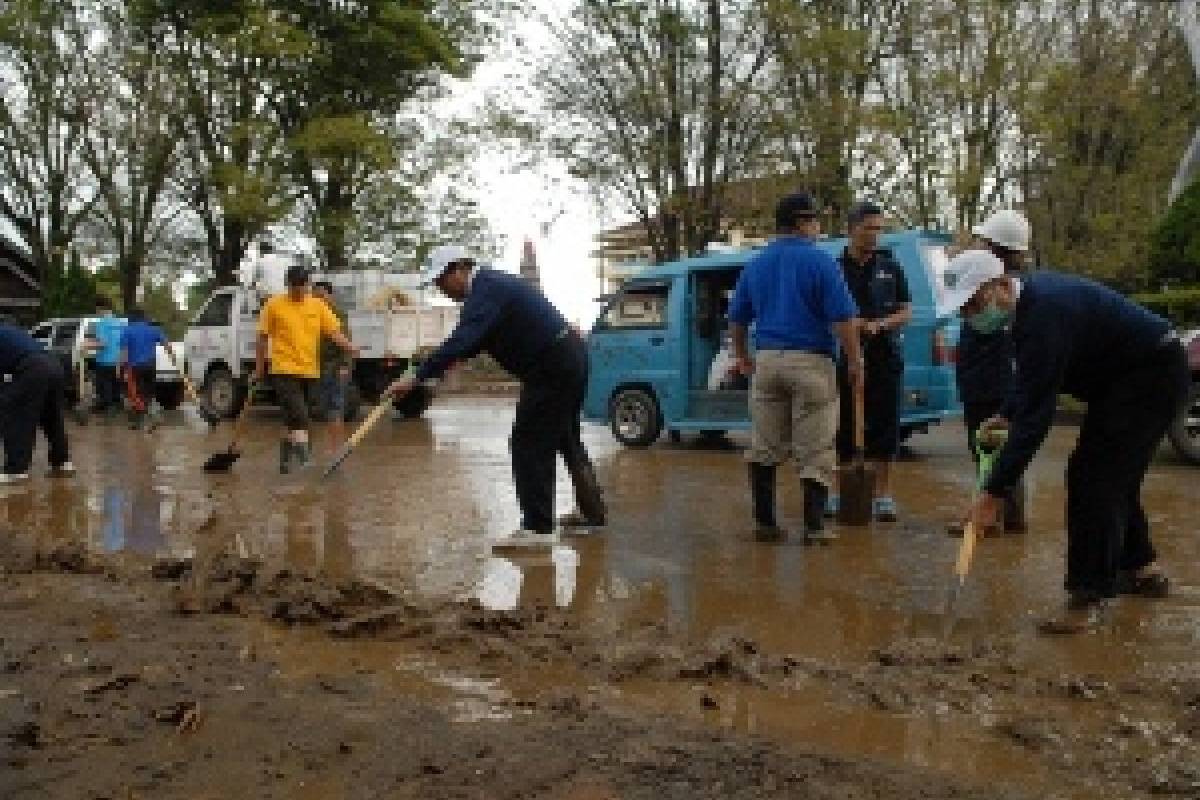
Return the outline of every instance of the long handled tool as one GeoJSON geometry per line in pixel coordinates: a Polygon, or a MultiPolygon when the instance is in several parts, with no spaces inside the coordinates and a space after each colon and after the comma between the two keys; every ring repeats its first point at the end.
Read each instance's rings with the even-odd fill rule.
{"type": "Polygon", "coordinates": [[[182,379],[186,394],[196,407],[200,417],[209,425],[210,429],[216,428],[220,420],[219,415],[209,409],[202,401],[197,391],[184,370],[178,363],[169,343],[163,346],[169,360],[182,379]]]}
{"type": "Polygon", "coordinates": [[[864,390],[860,384],[854,391],[853,404],[853,430],[855,455],[852,465],[842,470],[840,481],[840,503],[838,515],[839,522],[849,525],[868,525],[871,519],[875,484],[874,470],[867,467],[864,462],[865,434],[864,407],[864,390]]]}
{"type": "Polygon", "coordinates": [[[233,437],[226,451],[213,454],[202,467],[205,472],[227,472],[240,457],[241,453],[238,447],[245,420],[252,405],[253,397],[256,384],[252,383],[247,387],[247,394],[241,410],[234,423],[233,437]]]}
{"type": "Polygon", "coordinates": [[[334,459],[322,474],[322,478],[327,478],[341,465],[370,430],[391,406],[390,397],[385,395],[344,444],[334,459]]]}

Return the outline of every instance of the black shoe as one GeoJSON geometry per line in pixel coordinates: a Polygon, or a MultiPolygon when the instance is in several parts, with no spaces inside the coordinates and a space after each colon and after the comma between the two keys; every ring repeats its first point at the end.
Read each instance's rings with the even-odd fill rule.
{"type": "Polygon", "coordinates": [[[763,539],[778,538],[782,533],[777,525],[775,509],[775,488],[776,467],[772,465],[764,465],[751,462],[748,466],[748,472],[751,489],[753,516],[756,526],[755,534],[757,538],[763,539]]]}
{"type": "Polygon", "coordinates": [[[805,542],[810,543],[830,543],[838,538],[835,532],[825,527],[824,514],[828,497],[828,489],[819,481],[811,479],[804,479],[804,510],[805,542]]]}
{"type": "Polygon", "coordinates": [[[1147,598],[1159,599],[1167,597],[1170,591],[1170,580],[1164,573],[1157,571],[1139,575],[1136,570],[1123,570],[1118,573],[1117,584],[1118,594],[1139,596],[1147,598]]]}

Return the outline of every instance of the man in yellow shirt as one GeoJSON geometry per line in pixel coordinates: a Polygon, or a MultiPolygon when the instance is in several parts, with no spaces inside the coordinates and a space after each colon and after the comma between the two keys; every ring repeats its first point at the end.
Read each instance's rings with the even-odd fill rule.
{"type": "Polygon", "coordinates": [[[261,383],[267,375],[268,344],[270,352],[270,374],[279,404],[283,412],[287,433],[280,446],[280,473],[288,474],[293,456],[299,466],[305,466],[311,457],[308,434],[310,395],[320,375],[319,347],[322,336],[326,336],[353,357],[358,351],[341,331],[341,324],[326,303],[309,293],[309,275],[303,267],[293,266],[286,273],[287,293],[273,297],[264,304],[260,313],[256,354],[256,380],[261,383]]]}

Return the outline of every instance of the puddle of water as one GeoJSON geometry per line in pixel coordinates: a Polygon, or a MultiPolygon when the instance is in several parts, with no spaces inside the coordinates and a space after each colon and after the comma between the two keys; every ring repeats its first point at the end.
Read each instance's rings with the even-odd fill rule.
{"type": "MultiPolygon", "coordinates": [[[[571,540],[541,559],[492,556],[490,542],[518,524],[507,452],[510,401],[457,400],[418,422],[379,426],[331,480],[320,482],[315,471],[282,477],[274,473],[275,416],[255,415],[240,460],[226,476],[202,473],[204,459],[228,445],[224,430],[208,437],[185,425],[166,425],[150,437],[103,424],[71,431],[80,477],[72,482],[37,479],[24,491],[0,493],[0,523],[52,539],[77,539],[96,549],[167,555],[224,549],[339,577],[362,575],[431,599],[475,597],[498,610],[546,604],[569,609],[597,636],[647,622],[664,622],[678,636],[696,642],[733,629],[765,650],[855,664],[894,639],[937,634],[957,544],[942,531],[964,505],[971,473],[960,428],[950,425],[913,441],[920,455],[897,464],[895,473],[902,523],[842,531],[842,539],[827,549],[750,541],[744,467],[737,451],[665,446],[633,451],[615,446],[606,431],[589,427],[587,437],[610,504],[611,527],[602,536],[571,540]]],[[[1194,512],[1198,470],[1161,458],[1146,481],[1145,496],[1160,551],[1179,588],[1167,602],[1120,602],[1109,630],[1094,636],[1049,640],[1032,635],[1034,618],[1062,602],[1063,528],[1062,468],[1074,432],[1055,429],[1029,478],[1031,533],[982,541],[959,607],[964,634],[1016,635],[1024,664],[1057,664],[1064,673],[1093,674],[1110,681],[1200,673],[1194,656],[1200,637],[1200,547],[1194,512]]],[[[937,766],[978,759],[980,776],[1019,766],[992,740],[952,749],[962,732],[944,719],[907,720],[849,710],[805,691],[790,699],[746,693],[721,699],[717,722],[843,750],[937,766]]],[[[396,666],[397,650],[356,642],[352,652],[405,690],[450,699],[465,690],[396,666]]],[[[800,515],[799,481],[785,469],[779,479],[783,518],[796,529],[800,515]]],[[[694,715],[698,700],[685,689],[665,705],[694,715]]],[[[491,713],[505,705],[483,690],[470,713],[491,713]]],[[[571,488],[561,469],[556,494],[561,511],[570,504],[571,488]]],[[[326,461],[338,443],[317,436],[318,462],[326,461]]]]}

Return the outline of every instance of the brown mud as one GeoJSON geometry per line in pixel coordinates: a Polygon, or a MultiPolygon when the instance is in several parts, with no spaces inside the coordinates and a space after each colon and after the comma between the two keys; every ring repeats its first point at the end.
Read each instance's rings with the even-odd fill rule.
{"type": "Polygon", "coordinates": [[[1197,661],[1197,552],[1190,504],[1195,475],[1167,460],[1147,480],[1154,523],[1178,589],[1167,602],[1120,602],[1106,630],[1070,641],[1032,635],[1032,619],[1057,603],[1061,545],[1053,460],[1040,460],[1032,506],[1054,529],[984,543],[956,626],[941,613],[954,545],[939,529],[961,498],[963,458],[954,435],[942,435],[919,460],[901,465],[902,524],[878,530],[850,531],[832,548],[756,544],[744,535],[737,454],[686,444],[633,453],[592,441],[618,522],[603,536],[571,540],[547,554],[490,558],[488,542],[511,518],[503,421],[489,402],[456,400],[425,423],[399,425],[365,445],[338,480],[266,479],[269,457],[249,451],[230,477],[196,476],[212,442],[180,424],[155,433],[156,447],[97,425],[77,437],[78,482],[42,482],[0,501],[0,797],[572,797],[1200,797],[1200,665],[1197,661]]]}

